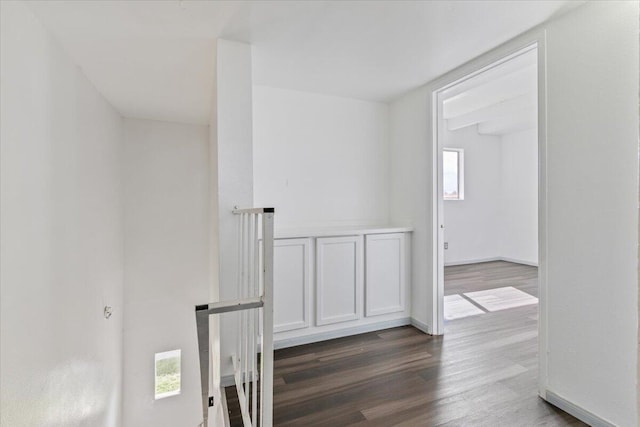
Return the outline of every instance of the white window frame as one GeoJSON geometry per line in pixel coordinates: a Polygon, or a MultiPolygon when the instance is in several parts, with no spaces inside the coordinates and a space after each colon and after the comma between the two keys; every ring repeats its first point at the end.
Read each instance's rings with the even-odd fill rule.
{"type": "MultiPolygon", "coordinates": [[[[458,169],[457,167],[458,175],[458,195],[456,198],[446,197],[444,194],[444,186],[443,184],[442,196],[444,201],[460,201],[464,200],[465,193],[464,190],[464,149],[458,148],[443,148],[443,156],[445,152],[456,152],[458,156],[458,169]]],[[[443,183],[444,181],[444,176],[443,177],[443,183]]],[[[444,170],[442,174],[444,175],[444,170]]]]}
{"type": "Polygon", "coordinates": [[[157,400],[181,394],[182,376],[182,366],[181,349],[174,350],[157,353],[155,354],[154,373],[154,392],[155,400],[157,400]],[[161,393],[156,393],[158,377],[157,366],[159,361],[176,357],[179,359],[178,369],[179,369],[180,380],[179,387],[177,390],[161,393]]]}

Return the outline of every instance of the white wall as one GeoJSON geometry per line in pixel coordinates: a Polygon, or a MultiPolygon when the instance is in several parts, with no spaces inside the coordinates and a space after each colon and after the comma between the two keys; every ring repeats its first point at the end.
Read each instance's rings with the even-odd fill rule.
{"type": "Polygon", "coordinates": [[[638,426],[636,402],[636,370],[638,311],[637,301],[638,283],[638,146],[639,134],[638,101],[639,83],[638,2],[590,3],[548,26],[548,66],[548,228],[548,305],[549,327],[548,387],[557,394],[605,419],[616,426],[638,426]]]}
{"type": "Polygon", "coordinates": [[[501,253],[502,229],[503,218],[502,213],[502,145],[500,136],[479,135],[474,125],[455,131],[445,131],[443,144],[445,148],[462,148],[464,152],[464,183],[465,193],[464,200],[450,200],[444,201],[445,240],[448,244],[448,248],[445,252],[445,264],[457,264],[499,258],[501,253]]]}
{"type": "Polygon", "coordinates": [[[450,248],[445,251],[445,265],[463,264],[497,259],[534,264],[538,264],[538,215],[537,206],[538,190],[537,133],[536,129],[498,136],[480,135],[473,126],[454,131],[444,131],[444,148],[464,148],[464,167],[465,199],[460,201],[444,201],[445,240],[450,248]]]}
{"type": "Polygon", "coordinates": [[[389,189],[389,157],[388,104],[259,86],[254,86],[254,200],[257,205],[276,207],[276,227],[387,224],[389,217],[388,197],[389,189]]]}
{"type": "Polygon", "coordinates": [[[125,244],[124,399],[124,426],[152,425],[157,426],[198,425],[202,418],[200,376],[194,306],[209,301],[209,172],[208,155],[209,135],[207,126],[186,125],[144,120],[125,119],[125,244]],[[181,395],[154,400],[154,353],[175,349],[182,349],[181,395]]]}
{"type": "MultiPolygon", "coordinates": [[[[548,149],[547,158],[548,214],[547,274],[548,290],[548,388],[569,401],[616,425],[637,426],[636,373],[638,309],[638,73],[638,2],[598,2],[585,5],[544,26],[547,31],[547,115],[548,149]]],[[[412,315],[433,321],[432,303],[434,283],[430,264],[433,248],[431,199],[433,192],[431,177],[433,168],[430,90],[434,88],[433,82],[394,101],[391,107],[392,121],[392,220],[405,217],[414,223],[414,252],[421,264],[414,262],[412,295],[423,300],[413,303],[413,309],[426,311],[412,315]],[[398,194],[404,190],[410,196],[398,194]]]]}
{"type": "Polygon", "coordinates": [[[0,116],[1,126],[0,273],[0,424],[4,426],[121,426],[123,243],[121,189],[122,119],[94,88],[45,30],[24,3],[2,1],[0,5],[0,116]],[[113,316],[107,321],[102,314],[105,304],[113,307],[113,316]]]}
{"type": "Polygon", "coordinates": [[[538,149],[537,128],[501,136],[502,161],[501,170],[501,192],[502,196],[500,222],[501,244],[498,256],[507,260],[538,265],[538,149]]]}

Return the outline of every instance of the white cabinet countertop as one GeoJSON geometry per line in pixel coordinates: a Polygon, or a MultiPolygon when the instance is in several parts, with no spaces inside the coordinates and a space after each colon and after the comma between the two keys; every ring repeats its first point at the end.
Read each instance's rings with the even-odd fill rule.
{"type": "Polygon", "coordinates": [[[313,237],[344,236],[366,235],[371,234],[400,233],[412,232],[414,228],[403,226],[347,226],[325,227],[312,227],[288,228],[284,227],[274,229],[275,239],[313,237]]]}

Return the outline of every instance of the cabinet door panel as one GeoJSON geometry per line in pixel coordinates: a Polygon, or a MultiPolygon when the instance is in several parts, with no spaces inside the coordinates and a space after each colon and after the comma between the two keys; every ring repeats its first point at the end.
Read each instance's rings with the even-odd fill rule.
{"type": "Polygon", "coordinates": [[[317,239],[317,277],[316,290],[317,300],[316,321],[318,325],[323,325],[358,319],[361,317],[361,293],[363,277],[363,240],[361,236],[331,237],[317,239]]]}
{"type": "Polygon", "coordinates": [[[280,332],[309,327],[309,300],[310,264],[309,251],[310,243],[309,239],[283,239],[274,241],[274,332],[280,332]]]}
{"type": "Polygon", "coordinates": [[[405,310],[405,235],[401,233],[389,234],[366,235],[366,276],[365,281],[366,303],[366,316],[372,316],[396,312],[405,310]]]}

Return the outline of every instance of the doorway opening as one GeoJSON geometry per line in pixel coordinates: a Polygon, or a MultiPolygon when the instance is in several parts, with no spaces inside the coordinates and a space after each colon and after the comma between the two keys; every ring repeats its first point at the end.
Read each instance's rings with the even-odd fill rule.
{"type": "Polygon", "coordinates": [[[532,387],[544,397],[546,370],[545,358],[536,356],[546,345],[544,306],[545,186],[544,81],[541,39],[500,48],[454,72],[433,91],[434,167],[434,224],[434,334],[467,333],[478,338],[479,347],[502,337],[511,336],[504,351],[518,351],[525,355],[520,362],[535,371],[532,387]]]}

